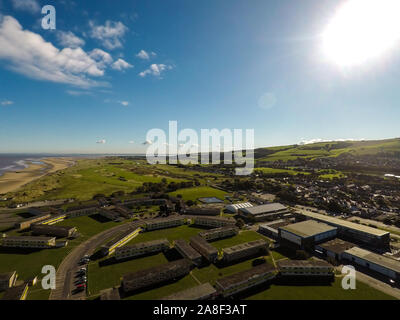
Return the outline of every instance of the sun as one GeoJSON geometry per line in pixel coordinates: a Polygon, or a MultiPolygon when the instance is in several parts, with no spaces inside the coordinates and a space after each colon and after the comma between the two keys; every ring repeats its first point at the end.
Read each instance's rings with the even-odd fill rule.
{"type": "Polygon", "coordinates": [[[340,7],[332,19],[328,24],[322,36],[322,44],[323,52],[329,60],[341,66],[355,66],[380,57],[398,44],[400,39],[400,0],[348,0],[340,7]]]}

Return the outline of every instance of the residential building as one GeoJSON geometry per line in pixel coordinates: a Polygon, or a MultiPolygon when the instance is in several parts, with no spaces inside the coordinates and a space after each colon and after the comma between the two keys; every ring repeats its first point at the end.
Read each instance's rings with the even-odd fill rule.
{"type": "Polygon", "coordinates": [[[190,245],[204,257],[204,258],[213,263],[217,261],[218,257],[218,253],[217,249],[210,244],[203,238],[199,236],[195,236],[190,239],[190,245]]]}
{"type": "Polygon", "coordinates": [[[268,243],[261,239],[259,240],[253,241],[237,245],[227,248],[223,248],[223,261],[229,262],[241,259],[248,257],[254,256],[257,254],[262,254],[268,252],[268,243]]]}
{"type": "Polygon", "coordinates": [[[113,254],[118,247],[122,247],[139,234],[142,230],[140,227],[132,227],[127,231],[122,233],[113,239],[109,241],[106,245],[102,246],[102,252],[105,256],[113,254]]]}
{"type": "Polygon", "coordinates": [[[123,276],[122,281],[122,288],[124,292],[128,292],[148,287],[155,284],[162,283],[166,281],[176,279],[186,275],[191,271],[192,264],[189,260],[185,259],[174,261],[166,264],[128,274],[123,276]]]}
{"type": "Polygon", "coordinates": [[[13,287],[16,281],[18,276],[16,271],[11,271],[13,272],[4,273],[0,274],[0,292],[7,290],[9,288],[13,287]]]}
{"type": "Polygon", "coordinates": [[[164,298],[161,300],[187,300],[191,301],[198,300],[210,300],[214,298],[216,296],[217,292],[215,288],[209,283],[208,282],[203,284],[202,284],[195,287],[191,288],[175,293],[164,298]]]}
{"type": "Polygon", "coordinates": [[[43,221],[39,222],[40,224],[47,225],[52,225],[62,221],[66,219],[67,218],[67,214],[56,214],[58,215],[54,215],[43,221]]]}
{"type": "Polygon", "coordinates": [[[208,230],[200,232],[199,235],[203,238],[208,241],[213,241],[224,238],[234,236],[238,234],[239,230],[237,227],[233,226],[228,226],[226,227],[222,227],[208,230]]]}
{"type": "Polygon", "coordinates": [[[61,226],[57,226],[47,225],[38,224],[32,226],[31,229],[34,235],[43,235],[47,236],[64,237],[70,237],[77,231],[76,227],[61,226]]]}
{"type": "Polygon", "coordinates": [[[145,229],[148,231],[167,228],[176,227],[184,224],[185,219],[183,217],[179,216],[169,216],[171,217],[153,219],[145,222],[145,229]]]}
{"type": "Polygon", "coordinates": [[[116,248],[115,253],[115,258],[118,260],[124,259],[131,258],[147,254],[154,253],[162,252],[168,250],[170,247],[170,242],[166,239],[158,239],[151,241],[138,243],[133,245],[120,247],[116,248]]]}
{"type": "Polygon", "coordinates": [[[215,286],[218,292],[225,298],[244,291],[267,282],[267,281],[271,280],[276,276],[276,272],[275,267],[267,263],[265,263],[258,266],[252,268],[217,280],[215,286]]]}
{"type": "Polygon", "coordinates": [[[15,300],[25,300],[27,295],[28,289],[29,288],[27,283],[24,283],[24,284],[17,286],[12,287],[6,290],[3,295],[2,300],[10,300],[8,301],[15,300]]]}
{"type": "Polygon", "coordinates": [[[174,248],[181,254],[183,258],[186,258],[193,262],[197,266],[201,264],[202,260],[202,256],[191,246],[189,244],[186,240],[180,239],[174,241],[174,248]]]}
{"type": "Polygon", "coordinates": [[[45,220],[51,217],[51,215],[47,213],[45,214],[44,214],[30,218],[24,220],[15,224],[15,228],[22,230],[30,228],[32,224],[45,220]]]}
{"type": "Polygon", "coordinates": [[[54,248],[56,245],[56,238],[54,237],[38,237],[32,236],[34,237],[28,236],[10,236],[1,239],[2,245],[3,247],[26,248],[40,249],[49,248],[54,248]]]}
{"type": "Polygon", "coordinates": [[[85,206],[78,206],[72,207],[67,209],[67,214],[68,218],[74,218],[82,216],[88,216],[93,215],[98,213],[99,207],[97,206],[92,205],[89,205],[85,206]]]}
{"type": "Polygon", "coordinates": [[[193,218],[195,226],[196,225],[213,228],[217,228],[227,226],[231,226],[235,225],[236,221],[233,219],[226,218],[220,217],[200,216],[198,216],[193,218]]]}
{"type": "Polygon", "coordinates": [[[348,242],[338,238],[331,240],[320,244],[315,246],[315,248],[316,252],[322,254],[323,256],[332,258],[339,262],[340,261],[342,260],[342,256],[343,252],[356,246],[356,245],[350,242],[348,242]]]}
{"type": "Polygon", "coordinates": [[[100,293],[100,300],[119,300],[121,299],[120,295],[119,290],[118,288],[108,288],[110,289],[101,290],[100,293]]]}
{"type": "Polygon", "coordinates": [[[188,207],[190,208],[185,208],[184,213],[188,215],[199,216],[219,216],[221,213],[221,209],[219,208],[208,208],[192,207],[188,207]]]}
{"type": "Polygon", "coordinates": [[[327,276],[331,277],[334,276],[334,267],[326,261],[320,260],[294,260],[284,259],[276,262],[280,276],[290,276],[307,277],[316,276],[320,277],[327,276]]]}

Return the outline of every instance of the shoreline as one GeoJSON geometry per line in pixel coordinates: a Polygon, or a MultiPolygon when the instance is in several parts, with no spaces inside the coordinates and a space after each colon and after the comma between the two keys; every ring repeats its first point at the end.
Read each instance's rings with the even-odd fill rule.
{"type": "Polygon", "coordinates": [[[56,172],[67,168],[74,165],[76,161],[72,158],[54,158],[51,157],[38,160],[26,161],[28,167],[24,169],[16,171],[12,171],[4,172],[0,177],[0,195],[3,195],[12,192],[16,191],[21,188],[27,184],[36,180],[48,174],[56,172]],[[42,162],[43,164],[34,163],[38,161],[42,162]]]}

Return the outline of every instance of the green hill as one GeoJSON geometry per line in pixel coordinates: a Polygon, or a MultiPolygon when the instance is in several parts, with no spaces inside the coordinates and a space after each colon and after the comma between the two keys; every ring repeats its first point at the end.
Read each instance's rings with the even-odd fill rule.
{"type": "Polygon", "coordinates": [[[371,155],[398,158],[400,158],[400,138],[395,139],[362,141],[342,141],[322,142],[304,145],[295,145],[276,147],[261,148],[255,150],[255,159],[260,162],[266,161],[266,162],[295,160],[298,158],[314,159],[328,157],[337,157],[343,155],[351,155],[356,156],[371,155]]]}

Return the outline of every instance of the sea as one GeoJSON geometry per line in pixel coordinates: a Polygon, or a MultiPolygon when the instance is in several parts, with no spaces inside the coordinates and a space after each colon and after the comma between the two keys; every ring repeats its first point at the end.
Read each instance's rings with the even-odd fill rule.
{"type": "Polygon", "coordinates": [[[1,154],[0,152],[0,177],[6,172],[12,172],[22,170],[28,167],[30,163],[38,164],[42,164],[41,160],[45,158],[52,157],[57,157],[80,158],[93,158],[109,156],[114,156],[118,155],[123,156],[131,156],[133,155],[117,154],[1,154]]]}

